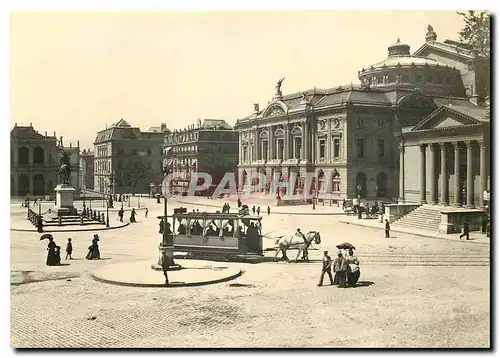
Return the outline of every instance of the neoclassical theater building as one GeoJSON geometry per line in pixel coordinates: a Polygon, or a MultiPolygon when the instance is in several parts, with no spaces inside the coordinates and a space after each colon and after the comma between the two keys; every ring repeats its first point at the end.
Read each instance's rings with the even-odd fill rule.
{"type": "Polygon", "coordinates": [[[424,44],[418,49],[419,55],[410,53],[410,46],[398,40],[389,46],[386,59],[358,71],[359,85],[351,85],[322,90],[314,89],[305,92],[283,95],[281,90],[282,80],[278,82],[273,99],[262,111],[256,103],[252,115],[237,120],[235,128],[239,133],[239,188],[256,173],[264,174],[268,183],[278,174],[285,182],[291,173],[298,174],[293,193],[303,193],[306,173],[314,173],[313,191],[319,190],[318,199],[322,196],[335,200],[360,196],[365,199],[419,201],[479,205],[482,188],[487,189],[489,173],[489,122],[484,105],[477,94],[481,92],[481,76],[475,76],[466,64],[470,62],[470,49],[454,41],[437,42],[435,31],[429,25],[424,44]],[[463,196],[464,187],[467,193],[463,196]]]}

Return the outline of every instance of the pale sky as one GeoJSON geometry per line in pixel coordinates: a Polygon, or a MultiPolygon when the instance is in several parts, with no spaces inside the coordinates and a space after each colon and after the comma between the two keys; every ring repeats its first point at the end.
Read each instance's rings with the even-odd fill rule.
{"type": "Polygon", "coordinates": [[[285,77],[282,88],[284,94],[315,88],[328,88],[357,82],[357,70],[387,58],[387,47],[398,38],[410,45],[412,52],[424,43],[427,25],[432,24],[440,42],[446,39],[458,40],[458,32],[463,26],[461,17],[453,11],[405,12],[370,11],[362,12],[332,11],[282,12],[141,13],[14,13],[11,18],[11,124],[27,125],[31,122],[40,133],[57,131],[57,136],[64,136],[66,142],[80,140],[81,148],[92,148],[96,133],[121,118],[144,130],[165,121],[171,130],[195,123],[198,118],[221,118],[231,123],[253,112],[253,103],[260,103],[261,110],[273,98],[276,80],[285,77]]]}

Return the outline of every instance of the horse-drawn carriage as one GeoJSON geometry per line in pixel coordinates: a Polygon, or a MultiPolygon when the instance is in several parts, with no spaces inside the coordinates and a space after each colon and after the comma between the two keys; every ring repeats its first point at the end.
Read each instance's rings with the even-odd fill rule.
{"type": "Polygon", "coordinates": [[[178,252],[187,252],[189,257],[207,257],[233,259],[255,257],[262,255],[262,250],[261,217],[236,213],[178,212],[172,215],[173,223],[171,229],[173,234],[174,250],[178,252]]]}

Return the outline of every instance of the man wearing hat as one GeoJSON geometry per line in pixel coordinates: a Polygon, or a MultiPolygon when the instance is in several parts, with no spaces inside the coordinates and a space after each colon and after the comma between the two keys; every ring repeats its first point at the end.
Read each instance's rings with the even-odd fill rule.
{"type": "Polygon", "coordinates": [[[324,251],[324,256],[322,262],[323,265],[319,283],[318,286],[322,286],[325,273],[327,273],[329,277],[332,286],[334,282],[333,280],[332,273],[331,269],[332,263],[331,257],[328,255],[328,251],[324,251]]]}
{"type": "Polygon", "coordinates": [[[303,251],[303,255],[302,259],[305,260],[308,256],[307,243],[305,235],[302,233],[300,228],[297,228],[295,235],[296,236],[301,238],[304,240],[304,244],[306,245],[303,251]]]}

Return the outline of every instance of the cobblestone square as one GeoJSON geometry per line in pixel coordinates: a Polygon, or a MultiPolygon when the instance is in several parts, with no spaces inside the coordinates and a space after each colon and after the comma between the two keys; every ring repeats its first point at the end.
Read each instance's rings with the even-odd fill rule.
{"type": "MultiPolygon", "coordinates": [[[[245,347],[393,347],[490,347],[489,243],[459,241],[455,236],[448,239],[435,239],[394,232],[389,239],[385,239],[383,230],[340,223],[340,215],[314,215],[264,214],[263,219],[263,232],[273,235],[292,234],[298,226],[304,231],[319,230],[323,242],[310,253],[311,263],[270,262],[255,264],[241,264],[243,275],[232,281],[200,287],[158,288],[124,287],[95,281],[89,276],[94,270],[111,264],[150,260],[155,264],[159,240],[157,216],[162,214],[163,206],[151,199],[141,198],[141,205],[149,208],[148,219],[138,210],[138,222],[122,228],[99,232],[102,260],[83,260],[93,232],[54,233],[55,242],[63,248],[69,236],[73,241],[75,260],[62,261],[66,266],[45,267],[46,243],[34,232],[11,232],[11,346],[18,348],[76,348],[245,347]],[[356,246],[361,268],[360,287],[345,289],[329,286],[317,287],[321,265],[322,249],[336,252],[335,245],[348,240],[356,246]]],[[[203,199],[195,208],[212,212],[215,208],[202,205],[222,205],[224,201],[203,199]]],[[[22,210],[17,203],[11,203],[12,225],[23,219],[22,210]]],[[[182,206],[192,210],[195,206],[178,203],[171,199],[169,209],[182,206]]],[[[272,247],[275,242],[264,239],[265,246],[272,247]]]]}

